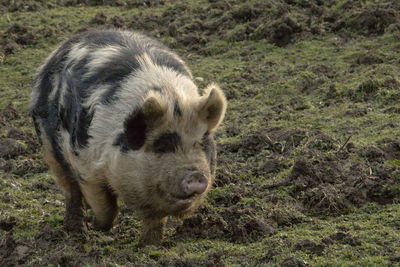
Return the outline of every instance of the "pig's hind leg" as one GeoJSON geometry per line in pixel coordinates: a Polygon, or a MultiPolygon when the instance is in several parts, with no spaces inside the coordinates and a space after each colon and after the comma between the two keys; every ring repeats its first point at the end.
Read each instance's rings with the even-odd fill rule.
{"type": "Polygon", "coordinates": [[[117,197],[107,185],[102,183],[90,182],[89,181],[81,184],[81,189],[86,201],[91,208],[95,216],[93,223],[93,227],[97,230],[103,231],[107,231],[113,227],[115,223],[117,216],[118,212],[117,197]]]}
{"type": "Polygon", "coordinates": [[[52,150],[50,144],[44,144],[44,156],[51,170],[55,176],[57,182],[63,189],[65,197],[66,212],[64,222],[65,228],[68,232],[81,234],[82,233],[86,233],[87,231],[86,225],[83,220],[84,216],[83,197],[78,183],[75,178],[67,174],[58,161],[54,158],[52,150]]]}

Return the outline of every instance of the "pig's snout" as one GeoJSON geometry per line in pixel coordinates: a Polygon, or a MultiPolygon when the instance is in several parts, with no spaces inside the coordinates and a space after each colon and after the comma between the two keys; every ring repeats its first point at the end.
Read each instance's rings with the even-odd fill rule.
{"type": "Polygon", "coordinates": [[[197,171],[194,171],[185,176],[185,177],[182,182],[182,186],[184,193],[188,196],[190,196],[194,194],[199,194],[203,193],[206,189],[208,185],[208,181],[206,177],[201,173],[197,171]]]}

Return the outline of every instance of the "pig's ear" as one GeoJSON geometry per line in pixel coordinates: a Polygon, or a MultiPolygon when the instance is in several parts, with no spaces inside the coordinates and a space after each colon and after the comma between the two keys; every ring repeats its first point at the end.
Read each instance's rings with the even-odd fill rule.
{"type": "Polygon", "coordinates": [[[164,116],[165,118],[166,108],[165,104],[155,97],[150,97],[145,100],[140,110],[130,115],[126,120],[124,124],[124,128],[128,143],[130,149],[136,150],[141,148],[144,144],[146,139],[146,132],[152,129],[162,123],[164,116]]]}
{"type": "Polygon", "coordinates": [[[225,114],[227,104],[226,99],[221,89],[215,84],[210,84],[205,90],[203,97],[203,99],[200,104],[199,117],[203,120],[207,122],[208,128],[208,132],[211,133],[215,131],[223,119],[225,114]]]}
{"type": "Polygon", "coordinates": [[[160,98],[156,95],[155,96],[151,96],[145,100],[145,101],[141,109],[144,115],[145,121],[149,129],[150,129],[154,128],[158,126],[164,121],[166,113],[168,108],[166,103],[160,98]]]}

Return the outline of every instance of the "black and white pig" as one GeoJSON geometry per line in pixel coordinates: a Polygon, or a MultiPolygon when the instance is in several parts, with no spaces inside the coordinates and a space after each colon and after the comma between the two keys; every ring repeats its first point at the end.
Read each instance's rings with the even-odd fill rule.
{"type": "Polygon", "coordinates": [[[66,41],[53,52],[39,69],[32,89],[30,106],[35,128],[44,149],[44,156],[65,194],[66,207],[65,226],[68,231],[81,232],[86,230],[83,218],[85,205],[89,204],[95,216],[93,223],[95,229],[106,231],[114,225],[118,212],[117,197],[136,210],[143,220],[143,228],[138,245],[157,244],[161,242],[166,216],[186,217],[200,205],[214,180],[216,156],[213,134],[223,119],[227,105],[223,92],[216,84],[210,84],[200,96],[188,66],[177,55],[155,40],[135,32],[115,30],[96,30],[79,34],[66,41]]]}

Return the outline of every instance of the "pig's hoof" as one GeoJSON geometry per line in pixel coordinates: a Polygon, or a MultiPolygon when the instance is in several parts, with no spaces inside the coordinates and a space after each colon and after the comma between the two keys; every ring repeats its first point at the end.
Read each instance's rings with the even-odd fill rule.
{"type": "Polygon", "coordinates": [[[138,243],[138,247],[140,247],[142,248],[146,246],[152,245],[157,246],[161,246],[161,242],[162,243],[160,238],[156,238],[153,236],[141,236],[138,243]]]}
{"type": "Polygon", "coordinates": [[[112,222],[105,222],[107,223],[102,222],[95,218],[93,218],[92,223],[93,228],[97,231],[101,231],[104,232],[108,231],[113,227],[114,223],[112,222]]]}
{"type": "Polygon", "coordinates": [[[86,224],[82,221],[84,220],[72,220],[70,219],[65,221],[65,230],[69,233],[73,235],[80,235],[85,236],[87,233],[88,232],[86,224]]]}

